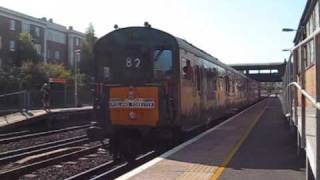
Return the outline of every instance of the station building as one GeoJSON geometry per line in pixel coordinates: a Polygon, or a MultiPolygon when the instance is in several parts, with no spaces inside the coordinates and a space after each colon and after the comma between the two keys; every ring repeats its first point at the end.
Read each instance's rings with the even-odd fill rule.
{"type": "Polygon", "coordinates": [[[296,128],[297,136],[297,142],[298,152],[304,150],[306,157],[306,171],[307,179],[320,179],[320,115],[320,108],[319,104],[320,100],[320,11],[320,5],[319,0],[307,0],[307,2],[299,22],[298,28],[295,30],[291,29],[284,31],[297,31],[294,40],[294,46],[289,50],[291,51],[286,68],[286,72],[283,78],[284,82],[283,108],[286,115],[291,120],[291,124],[296,128]]]}
{"type": "MultiPolygon", "coordinates": [[[[293,77],[293,80],[298,82],[312,97],[316,97],[316,83],[315,79],[316,75],[316,68],[315,64],[316,60],[316,50],[318,45],[316,45],[315,38],[312,36],[320,26],[320,15],[319,11],[320,9],[319,5],[320,5],[318,0],[308,0],[299,23],[294,40],[294,44],[297,47],[293,49],[293,69],[292,67],[293,72],[296,76],[293,77]]],[[[307,100],[306,105],[308,106],[312,106],[307,100]]],[[[299,106],[301,103],[301,98],[298,98],[299,106]]],[[[298,96],[301,97],[301,94],[298,96]]]]}
{"type": "Polygon", "coordinates": [[[71,26],[67,27],[56,23],[54,23],[52,19],[42,18],[37,18],[18,12],[5,8],[0,6],[0,68],[4,65],[12,60],[12,56],[17,46],[17,42],[20,32],[29,32],[33,39],[34,47],[44,63],[56,63],[63,64],[67,67],[71,67],[74,63],[75,58],[76,50],[80,49],[81,45],[81,41],[85,39],[85,34],[81,32],[74,30],[71,26]]]}

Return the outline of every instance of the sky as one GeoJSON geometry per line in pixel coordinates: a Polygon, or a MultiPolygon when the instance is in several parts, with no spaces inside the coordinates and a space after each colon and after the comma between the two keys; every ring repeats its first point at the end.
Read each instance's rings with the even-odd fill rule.
{"type": "Polygon", "coordinates": [[[287,49],[293,46],[293,39],[296,32],[282,32],[281,28],[297,28],[306,2],[306,0],[198,0],[94,0],[87,1],[73,0],[29,0],[25,1],[17,0],[0,0],[0,6],[39,18],[43,17],[52,18],[54,22],[67,26],[73,26],[77,31],[85,32],[90,22],[93,24],[97,37],[100,37],[112,31],[115,23],[120,27],[137,26],[142,26],[146,20],[155,28],[165,31],[173,35],[184,39],[196,46],[202,49],[226,64],[245,63],[258,63],[281,62],[290,55],[288,52],[282,52],[282,49],[287,49]]]}

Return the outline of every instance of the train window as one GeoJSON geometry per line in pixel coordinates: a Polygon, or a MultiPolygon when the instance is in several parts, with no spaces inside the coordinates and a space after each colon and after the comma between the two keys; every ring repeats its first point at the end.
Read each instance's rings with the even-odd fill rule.
{"type": "Polygon", "coordinates": [[[235,93],[235,87],[236,83],[234,79],[233,79],[230,81],[231,85],[231,92],[234,93],[235,93]]]}
{"type": "Polygon", "coordinates": [[[207,85],[209,89],[213,89],[211,90],[215,91],[217,90],[217,85],[216,85],[217,83],[216,70],[213,68],[208,71],[207,72],[207,84],[209,85],[207,85]]]}
{"type": "Polygon", "coordinates": [[[201,87],[201,78],[200,67],[198,66],[196,66],[196,77],[197,89],[198,91],[202,90],[200,89],[201,87]]]}
{"type": "Polygon", "coordinates": [[[183,75],[185,79],[190,80],[192,80],[193,72],[193,68],[192,68],[190,60],[186,60],[185,62],[185,66],[183,68],[184,75],[183,75]]]}
{"type": "Polygon", "coordinates": [[[104,78],[107,79],[110,77],[110,68],[106,66],[103,68],[103,70],[104,78]]]}
{"type": "Polygon", "coordinates": [[[229,94],[230,92],[230,86],[229,77],[227,76],[225,76],[225,83],[226,93],[229,94]]]}
{"type": "Polygon", "coordinates": [[[172,73],[172,51],[170,50],[155,50],[153,54],[153,58],[154,62],[153,69],[154,78],[157,79],[162,79],[170,77],[172,73]]]}

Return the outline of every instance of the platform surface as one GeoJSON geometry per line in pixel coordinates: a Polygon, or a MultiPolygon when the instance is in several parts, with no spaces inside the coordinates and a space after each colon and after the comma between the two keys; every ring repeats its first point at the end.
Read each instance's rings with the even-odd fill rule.
{"type": "Polygon", "coordinates": [[[303,157],[296,157],[295,137],[290,134],[290,130],[287,122],[282,118],[280,101],[276,98],[268,98],[232,117],[223,123],[214,128],[207,131],[188,141],[140,167],[118,178],[119,179],[220,179],[246,179],[289,179],[293,180],[298,179],[304,179],[305,174],[304,170],[305,164],[303,157]]]}
{"type": "Polygon", "coordinates": [[[83,107],[66,108],[52,109],[48,110],[50,111],[40,110],[30,110],[27,112],[22,112],[24,113],[19,112],[2,116],[0,116],[0,128],[5,126],[9,125],[30,119],[40,117],[45,115],[49,113],[59,113],[74,112],[88,110],[92,109],[92,106],[85,106],[83,107]]]}

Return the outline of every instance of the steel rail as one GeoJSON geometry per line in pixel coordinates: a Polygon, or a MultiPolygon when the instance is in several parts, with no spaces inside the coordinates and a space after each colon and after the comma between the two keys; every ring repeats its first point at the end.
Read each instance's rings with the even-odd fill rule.
{"type": "Polygon", "coordinates": [[[97,175],[90,179],[91,180],[113,179],[119,176],[125,172],[127,172],[144,163],[152,159],[157,156],[159,152],[154,151],[150,151],[150,152],[144,154],[136,158],[135,161],[131,162],[124,162],[120,164],[116,165],[111,169],[105,171],[104,173],[97,175]]]}
{"type": "Polygon", "coordinates": [[[0,144],[8,143],[11,142],[25,139],[38,137],[48,135],[59,133],[65,132],[69,131],[82,129],[90,127],[90,125],[83,125],[81,126],[75,126],[62,129],[54,130],[51,131],[47,131],[35,133],[19,136],[13,137],[8,138],[0,139],[0,144]]]}
{"type": "Polygon", "coordinates": [[[2,139],[16,136],[21,135],[23,135],[31,133],[32,132],[28,130],[24,130],[24,131],[13,132],[7,133],[1,133],[0,135],[0,139],[2,139]]]}
{"type": "Polygon", "coordinates": [[[2,164],[14,161],[25,157],[42,153],[48,152],[62,148],[73,146],[85,143],[89,141],[89,139],[85,138],[83,139],[82,139],[70,142],[63,144],[58,145],[56,146],[39,149],[32,151],[14,155],[6,157],[0,158],[0,163],[2,164]]]}
{"type": "Polygon", "coordinates": [[[73,137],[73,138],[64,139],[57,141],[40,144],[32,146],[22,148],[9,151],[7,151],[0,153],[0,162],[3,157],[7,157],[9,156],[16,155],[24,153],[31,153],[31,151],[39,150],[45,148],[51,147],[52,148],[58,145],[62,145],[71,142],[73,142],[84,139],[88,139],[86,135],[82,135],[82,136],[73,137]]]}
{"type": "Polygon", "coordinates": [[[74,152],[69,153],[45,160],[37,162],[23,166],[4,171],[0,172],[0,179],[13,179],[18,177],[22,175],[50,165],[56,164],[73,158],[77,158],[94,152],[99,148],[100,148],[104,145],[96,145],[96,146],[89,148],[88,148],[74,152]]]}
{"type": "Polygon", "coordinates": [[[85,171],[70,177],[69,177],[64,180],[77,180],[88,179],[93,176],[97,174],[100,174],[106,171],[104,170],[113,166],[115,166],[115,162],[112,160],[113,161],[109,161],[95,167],[87,170],[85,171]]]}

